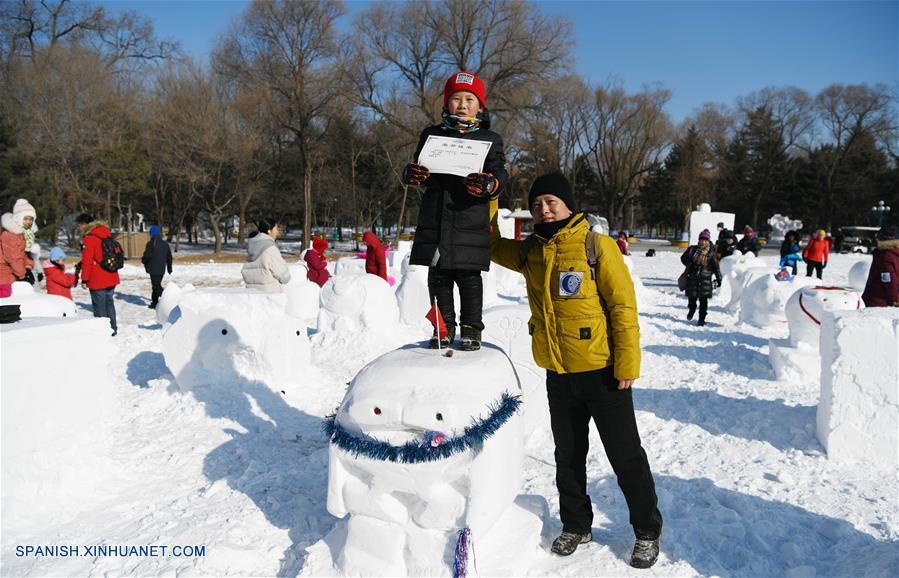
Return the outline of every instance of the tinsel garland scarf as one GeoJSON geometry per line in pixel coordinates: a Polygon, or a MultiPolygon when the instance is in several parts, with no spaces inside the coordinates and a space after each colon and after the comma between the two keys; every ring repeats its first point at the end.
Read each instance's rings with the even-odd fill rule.
{"type": "Polygon", "coordinates": [[[485,418],[476,418],[471,425],[465,428],[463,434],[446,439],[437,445],[429,443],[422,444],[420,440],[411,441],[398,446],[374,438],[364,433],[351,432],[336,422],[337,412],[326,417],[323,426],[323,430],[332,443],[355,456],[362,456],[375,460],[402,463],[424,463],[444,459],[471,448],[478,448],[517,412],[522,402],[520,396],[503,393],[499,400],[489,406],[490,414],[485,418]]]}

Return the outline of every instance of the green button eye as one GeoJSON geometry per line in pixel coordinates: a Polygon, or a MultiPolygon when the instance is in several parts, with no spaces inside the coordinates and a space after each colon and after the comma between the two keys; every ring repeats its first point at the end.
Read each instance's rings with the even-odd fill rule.
{"type": "Polygon", "coordinates": [[[438,421],[442,421],[443,419],[443,414],[438,412],[435,417],[438,421]]]}

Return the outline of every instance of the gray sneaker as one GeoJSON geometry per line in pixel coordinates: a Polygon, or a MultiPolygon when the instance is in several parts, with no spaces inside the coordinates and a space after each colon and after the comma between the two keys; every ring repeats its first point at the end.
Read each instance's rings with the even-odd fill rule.
{"type": "Polygon", "coordinates": [[[550,550],[554,553],[561,556],[567,556],[573,553],[580,544],[589,543],[592,539],[592,531],[584,534],[563,531],[561,535],[555,539],[550,550]]]}
{"type": "Polygon", "coordinates": [[[659,554],[659,539],[645,539],[637,538],[634,546],[630,563],[632,567],[643,569],[649,568],[654,565],[659,554]]]}

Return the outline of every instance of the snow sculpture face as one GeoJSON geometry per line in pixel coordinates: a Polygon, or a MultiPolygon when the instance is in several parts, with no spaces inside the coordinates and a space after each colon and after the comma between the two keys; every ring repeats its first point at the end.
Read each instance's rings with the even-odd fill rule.
{"type": "Polygon", "coordinates": [[[523,433],[521,418],[516,412],[494,433],[474,446],[459,445],[479,420],[489,419],[504,398],[521,394],[518,379],[508,358],[499,349],[488,346],[473,354],[458,353],[450,359],[438,351],[409,347],[383,355],[364,368],[353,380],[334,420],[335,427],[365,448],[357,456],[334,437],[330,447],[328,510],[340,518],[348,513],[421,528],[449,531],[468,527],[484,533],[512,501],[520,486],[523,433]],[[402,450],[404,443],[413,448],[426,448],[414,456],[402,450]],[[438,455],[442,449],[463,448],[450,455],[438,455]],[[389,451],[402,456],[395,459],[386,457],[389,451]]]}
{"type": "Polygon", "coordinates": [[[792,346],[804,345],[817,349],[819,345],[820,333],[820,323],[825,313],[830,311],[862,309],[864,305],[859,292],[839,287],[812,286],[803,288],[795,292],[788,301],[785,308],[786,317],[789,323],[790,334],[789,339],[792,346]]]}
{"type": "Polygon", "coordinates": [[[363,331],[386,335],[396,332],[399,320],[399,313],[396,298],[391,287],[382,278],[369,274],[336,274],[321,290],[318,330],[326,338],[334,334],[345,334],[363,331]]]}

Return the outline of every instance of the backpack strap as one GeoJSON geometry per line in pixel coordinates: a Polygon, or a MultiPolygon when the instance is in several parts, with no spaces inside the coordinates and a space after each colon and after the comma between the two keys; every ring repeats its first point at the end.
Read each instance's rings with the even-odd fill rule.
{"type": "Polygon", "coordinates": [[[597,246],[598,248],[600,234],[592,230],[588,230],[585,241],[585,245],[587,261],[594,279],[598,279],[597,271],[598,261],[597,246]]]}
{"type": "Polygon", "coordinates": [[[520,272],[525,267],[530,250],[536,245],[537,241],[536,234],[531,234],[522,241],[519,248],[520,253],[519,256],[519,262],[518,267],[520,272]]]}

